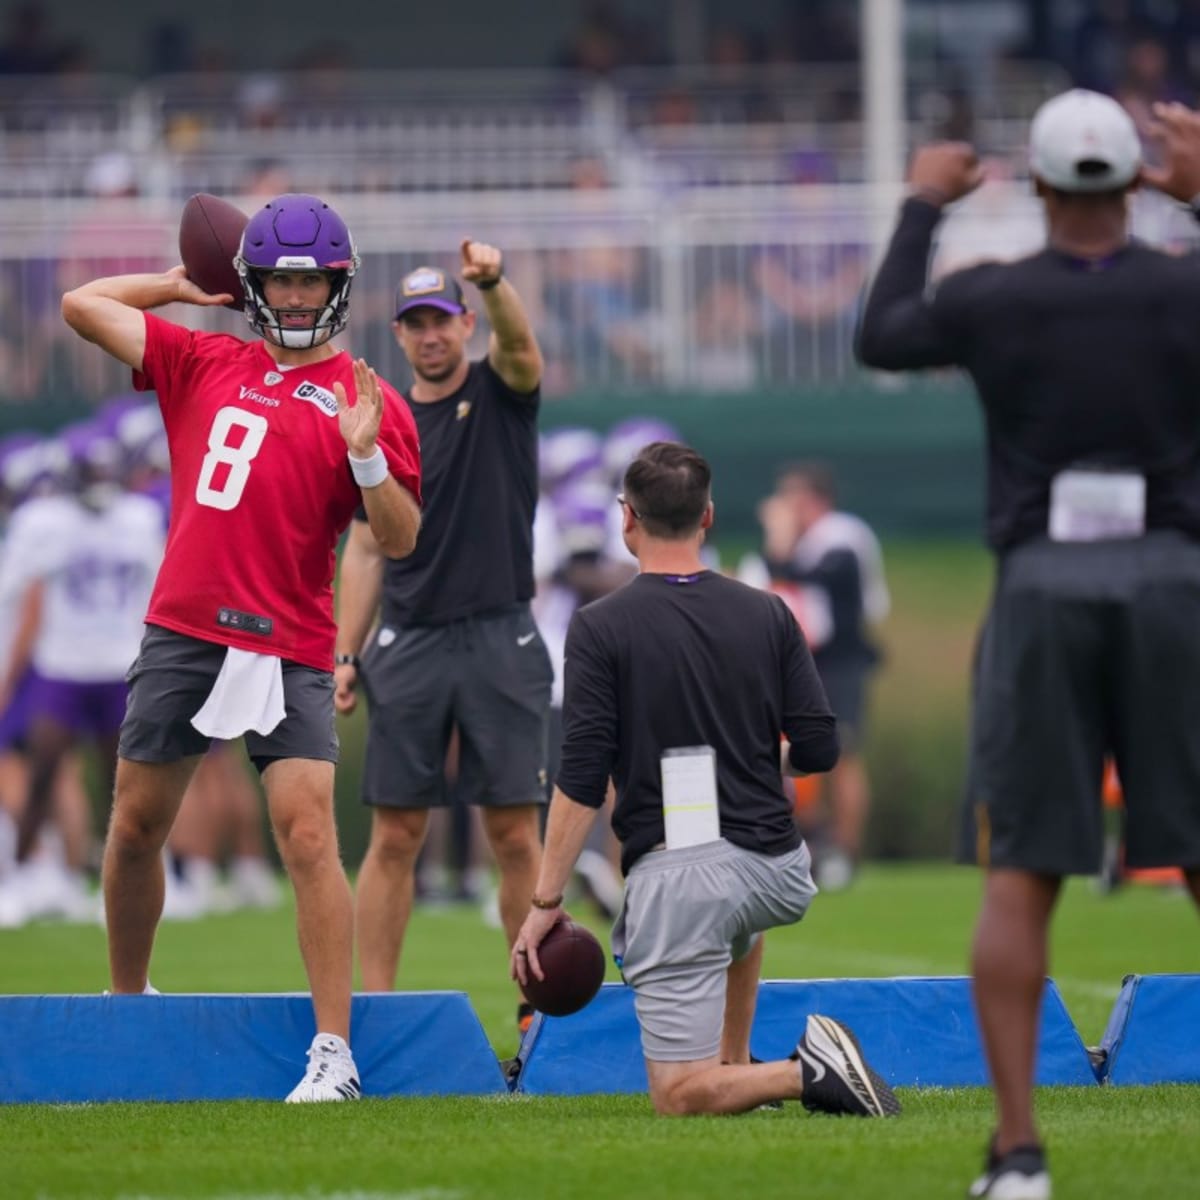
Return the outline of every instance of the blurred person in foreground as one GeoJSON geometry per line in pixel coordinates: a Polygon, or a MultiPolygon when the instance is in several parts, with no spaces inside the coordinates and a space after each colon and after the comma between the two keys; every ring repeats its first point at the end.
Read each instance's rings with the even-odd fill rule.
{"type": "Polygon", "coordinates": [[[398,397],[365,363],[337,350],[332,340],[347,322],[350,289],[360,263],[349,231],[336,212],[315,196],[287,194],[270,202],[249,218],[236,260],[254,340],[193,332],[148,311],[174,301],[206,307],[229,303],[232,295],[207,295],[177,266],[163,273],[102,278],[65,293],[61,310],[72,329],[133,369],[135,388],[156,390],[171,449],[172,520],[139,654],[129,671],[130,697],[121,731],[114,809],[105,852],[103,880],[113,992],[143,994],[164,894],[162,851],[187,785],[212,739],[242,736],[262,777],[280,854],[295,889],[300,946],[312,991],[317,1033],[310,1047],[308,1069],[288,1101],[356,1099],[362,1091],[349,1047],[352,967],[352,898],[338,853],[332,785],[338,745],[334,724],[332,584],[337,540],[359,505],[364,505],[382,554],[410,554],[419,528],[419,448],[411,419],[398,397]]]}
{"type": "Polygon", "coordinates": [[[1129,237],[1127,195],[1142,181],[1193,207],[1200,192],[1200,116],[1176,104],[1155,107],[1164,166],[1144,169],[1134,122],[1111,98],[1076,89],[1046,102],[1032,121],[1029,162],[1048,225],[1046,248],[1014,263],[978,265],[925,288],[932,239],[944,209],[982,182],[976,156],[967,144],[943,143],[919,149],[910,169],[911,192],[864,308],[857,349],[865,365],[892,370],[961,365],[971,374],[983,405],[987,432],[987,540],[997,556],[997,584],[976,655],[968,792],[969,836],[963,854],[988,870],[972,956],[976,1004],[996,1098],[997,1125],[982,1173],[969,1195],[1044,1200],[1052,1188],[1034,1117],[1032,1094],[1039,1010],[1048,964],[1048,926],[1065,875],[1098,873],[1103,850],[1102,777],[1106,753],[1112,753],[1126,791],[1129,865],[1179,865],[1200,904],[1200,765],[1193,719],[1200,706],[1200,644],[1194,619],[1200,600],[1200,267],[1194,256],[1172,257],[1129,237]]]}
{"type": "MultiPolygon", "coordinates": [[[[372,526],[360,518],[353,523],[341,566],[337,658],[338,708],[352,711],[361,667],[370,708],[362,797],[372,809],[371,840],[356,884],[356,929],[363,984],[368,992],[393,989],[413,900],[416,860],[427,833],[431,810],[449,803],[444,764],[452,729],[459,732],[458,795],[483,809],[483,826],[500,874],[499,910],[509,948],[529,902],[540,861],[539,815],[544,795],[552,667],[529,605],[534,593],[532,530],[537,494],[537,428],[543,358],[519,294],[504,274],[500,249],[468,238],[460,246],[463,278],[478,291],[491,329],[487,355],[473,363],[465,351],[477,321],[452,274],[423,266],[405,274],[397,289],[393,331],[415,379],[404,400],[420,436],[426,477],[424,531],[413,556],[385,564],[372,526]],[[368,639],[381,598],[381,623],[368,639]]],[[[518,1027],[533,1017],[523,999],[518,1004],[518,1027]]]]}
{"type": "Polygon", "coordinates": [[[803,627],[827,696],[837,720],[841,755],[828,777],[829,808],[828,827],[803,831],[813,841],[816,879],[824,891],[847,888],[857,871],[870,807],[870,784],[863,755],[868,686],[881,657],[870,628],[885,618],[891,606],[878,539],[863,519],[836,509],[836,487],[832,471],[822,463],[796,463],[779,473],[774,491],[758,508],[764,535],[763,554],[771,586],[786,592],[794,588],[802,592],[803,627]]]}
{"type": "Polygon", "coordinates": [[[81,742],[95,742],[103,795],[111,795],[119,732],[126,704],[125,672],[138,651],[143,619],[162,552],[163,538],[158,508],[151,499],[126,492],[119,481],[124,465],[120,443],[93,421],[65,431],[61,439],[70,456],[69,487],[59,494],[32,499],[15,512],[0,558],[0,597],[19,596],[20,617],[0,688],[3,708],[23,683],[28,780],[18,822],[14,876],[0,888],[0,927],[15,927],[36,916],[54,913],[78,920],[96,916],[83,878],[92,836],[88,819],[74,824],[64,842],[64,865],[35,859],[39,836],[52,816],[62,766],[81,742]]]}
{"type": "Polygon", "coordinates": [[[852,1032],[832,1018],[812,1014],[791,1057],[768,1063],[750,1063],[749,1044],[761,964],[763,930],[800,921],[815,893],[808,851],[795,827],[781,784],[781,760],[790,772],[828,771],[838,757],[835,723],[799,627],[781,600],[707,569],[699,553],[714,515],[709,464],[680,443],[656,442],[644,447],[626,471],[620,501],[626,543],[641,571],[629,584],[574,613],[567,636],[563,747],[537,887],[512,951],[514,979],[543,978],[537,948],[562,915],[563,890],[613,779],[617,792],[612,825],[621,845],[627,891],[612,934],[614,956],[634,993],[652,1103],[661,1114],[736,1113],[781,1099],[801,1099],[810,1109],[867,1116],[895,1115],[900,1108],[888,1085],[870,1069],[852,1032]]]}

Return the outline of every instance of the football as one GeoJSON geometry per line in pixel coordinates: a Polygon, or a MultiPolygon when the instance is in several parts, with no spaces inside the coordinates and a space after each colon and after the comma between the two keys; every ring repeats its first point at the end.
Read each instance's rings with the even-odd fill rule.
{"type": "Polygon", "coordinates": [[[578,1011],[588,1004],[600,988],[605,972],[605,955],[600,943],[591,932],[567,918],[561,921],[552,928],[538,947],[538,958],[545,977],[540,982],[530,974],[524,990],[529,1001],[538,1011],[551,1016],[566,1016],[578,1011]]]}
{"type": "Polygon", "coordinates": [[[180,258],[189,278],[209,294],[230,293],[235,300],[227,306],[239,310],[244,308],[244,297],[241,282],[233,262],[240,246],[241,237],[248,219],[241,210],[221,198],[207,194],[195,194],[184,205],[179,228],[180,258]]]}

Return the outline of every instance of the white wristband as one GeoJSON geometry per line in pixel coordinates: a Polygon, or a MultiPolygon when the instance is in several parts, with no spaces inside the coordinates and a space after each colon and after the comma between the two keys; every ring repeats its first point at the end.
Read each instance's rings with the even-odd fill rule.
{"type": "Polygon", "coordinates": [[[378,486],[388,478],[389,472],[386,458],[381,447],[377,446],[374,452],[370,457],[363,459],[348,453],[348,458],[356,484],[361,488],[372,488],[378,486]]]}

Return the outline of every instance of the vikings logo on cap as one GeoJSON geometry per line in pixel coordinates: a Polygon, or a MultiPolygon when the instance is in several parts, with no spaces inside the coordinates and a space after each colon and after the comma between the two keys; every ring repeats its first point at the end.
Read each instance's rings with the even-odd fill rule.
{"type": "Polygon", "coordinates": [[[440,292],[445,288],[445,277],[442,272],[431,268],[419,268],[406,276],[402,282],[402,294],[406,296],[420,296],[440,292]]]}
{"type": "Polygon", "coordinates": [[[440,269],[428,266],[420,266],[405,275],[398,286],[396,294],[396,313],[397,319],[411,309],[422,307],[432,307],[451,314],[460,314],[466,311],[460,286],[457,280],[440,269]]]}

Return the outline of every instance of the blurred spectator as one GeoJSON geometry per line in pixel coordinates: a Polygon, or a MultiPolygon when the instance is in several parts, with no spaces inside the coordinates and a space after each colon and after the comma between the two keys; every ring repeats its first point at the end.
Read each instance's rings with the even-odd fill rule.
{"type": "Polygon", "coordinates": [[[1082,8],[1083,16],[1074,33],[1072,59],[1069,67],[1077,86],[1112,93],[1119,84],[1124,68],[1131,29],[1135,14],[1132,0],[1097,0],[1082,8]]]}
{"type": "Polygon", "coordinates": [[[650,322],[650,304],[647,254],[626,243],[625,227],[597,194],[608,189],[608,176],[602,160],[585,156],[577,160],[572,169],[572,187],[589,197],[577,219],[576,229],[583,243],[572,249],[551,251],[546,257],[547,271],[541,299],[551,323],[542,331],[549,359],[565,369],[553,382],[559,387],[644,380],[651,375],[655,354],[650,322]]]}
{"type": "Polygon", "coordinates": [[[0,74],[38,74],[49,73],[57,70],[63,49],[48,36],[48,18],[42,5],[35,2],[15,4],[8,9],[6,34],[0,46],[0,74]]]}
{"type": "Polygon", "coordinates": [[[762,330],[760,312],[741,283],[731,279],[718,279],[709,285],[699,297],[693,316],[694,346],[689,365],[689,382],[702,389],[735,391],[752,388],[758,379],[758,356],[755,349],[762,330]]]}
{"type": "Polygon", "coordinates": [[[868,273],[868,250],[858,239],[862,234],[842,229],[836,219],[824,223],[818,236],[798,244],[763,246],[755,258],[749,274],[764,299],[763,335],[767,375],[779,378],[826,380],[842,377],[851,362],[850,345],[857,300],[868,273]]]}
{"type": "Polygon", "coordinates": [[[241,78],[238,84],[236,100],[239,120],[248,130],[268,130],[277,127],[282,121],[285,89],[281,78],[277,74],[257,72],[241,78]]]}
{"type": "MultiPolygon", "coordinates": [[[[58,294],[92,279],[132,273],[158,273],[178,261],[169,226],[147,214],[136,202],[140,190],[136,164],[130,156],[119,150],[99,154],[88,167],[83,184],[92,200],[72,229],[64,237],[58,271],[58,294]]],[[[84,394],[92,398],[128,385],[128,372],[106,356],[95,354],[87,342],[71,336],[59,317],[57,302],[51,315],[52,336],[71,358],[70,378],[77,380],[84,394]]]]}
{"type": "Polygon", "coordinates": [[[1151,164],[1158,161],[1153,105],[1160,102],[1179,101],[1190,105],[1194,100],[1194,93],[1178,85],[1171,75],[1171,60],[1165,43],[1159,37],[1143,32],[1131,41],[1125,56],[1123,73],[1115,93],[1116,98],[1132,117],[1142,142],[1144,155],[1151,164]]]}
{"type": "Polygon", "coordinates": [[[251,213],[273,198],[293,191],[294,187],[291,173],[288,167],[282,160],[273,158],[260,158],[249,161],[245,173],[237,188],[244,211],[251,213]]]}
{"type": "Polygon", "coordinates": [[[597,0],[590,5],[582,23],[558,56],[557,65],[566,69],[579,71],[603,78],[626,63],[627,31],[621,18],[610,4],[597,0]]]}
{"type": "Polygon", "coordinates": [[[176,19],[167,19],[151,26],[146,37],[146,72],[151,75],[179,73],[195,69],[195,52],[193,36],[190,28],[176,19]]]}
{"type": "Polygon", "coordinates": [[[1200,0],[1177,0],[1175,19],[1169,34],[1168,43],[1173,53],[1174,69],[1178,78],[1194,89],[1200,82],[1200,0]]]}

